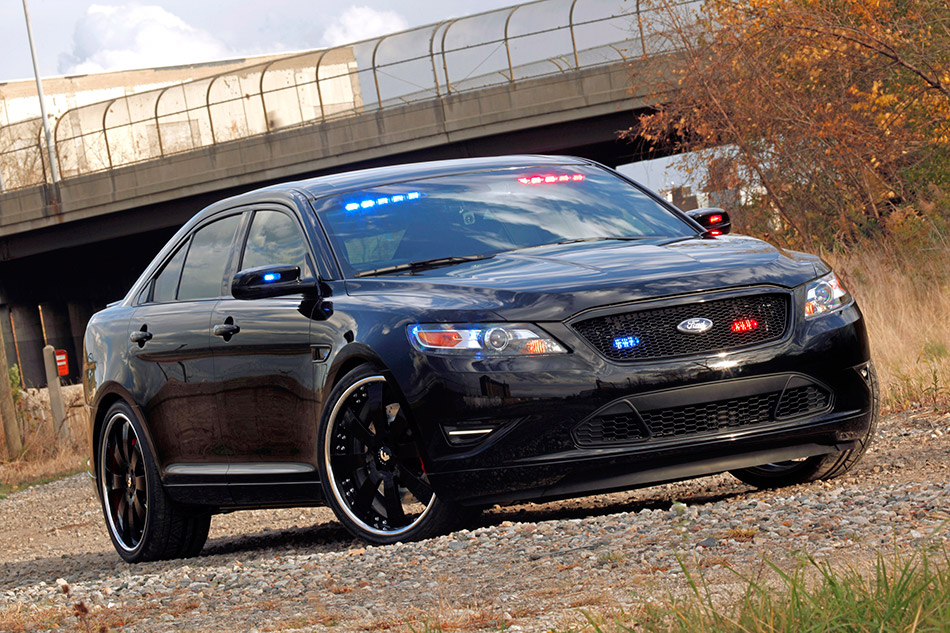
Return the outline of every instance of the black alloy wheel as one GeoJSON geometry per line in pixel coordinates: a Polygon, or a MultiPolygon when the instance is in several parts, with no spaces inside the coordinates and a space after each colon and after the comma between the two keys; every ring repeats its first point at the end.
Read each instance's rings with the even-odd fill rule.
{"type": "Polygon", "coordinates": [[[105,428],[100,461],[102,469],[101,478],[103,500],[110,529],[118,545],[128,552],[134,551],[140,543],[145,529],[149,501],[145,463],[141,448],[141,443],[129,418],[122,412],[118,412],[109,419],[105,428]]]}
{"type": "Polygon", "coordinates": [[[109,534],[116,550],[125,561],[135,563],[144,561],[196,556],[206,541],[210,525],[210,514],[206,508],[185,506],[174,502],[167,495],[161,483],[153,455],[134,412],[125,402],[117,402],[108,409],[98,437],[97,476],[102,506],[109,534]]]}
{"type": "Polygon", "coordinates": [[[427,478],[415,435],[397,391],[384,375],[365,365],[349,373],[334,389],[328,401],[321,430],[321,475],[327,499],[339,519],[354,534],[371,542],[383,544],[425,538],[442,533],[464,518],[469,512],[440,501],[434,493],[427,478]]]}

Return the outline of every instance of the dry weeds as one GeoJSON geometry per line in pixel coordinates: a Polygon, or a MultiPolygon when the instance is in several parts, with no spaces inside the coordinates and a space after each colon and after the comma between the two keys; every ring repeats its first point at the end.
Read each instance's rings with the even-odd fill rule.
{"type": "Polygon", "coordinates": [[[82,402],[82,391],[80,386],[64,387],[64,398],[67,410],[67,424],[69,428],[70,440],[56,438],[52,428],[48,394],[46,389],[28,389],[20,392],[16,406],[19,414],[24,446],[23,452],[10,461],[0,462],[0,494],[29,485],[80,471],[86,467],[89,430],[82,402]]]}
{"type": "Polygon", "coordinates": [[[945,256],[939,252],[917,254],[920,261],[911,266],[905,261],[896,261],[897,257],[883,251],[864,250],[846,255],[828,258],[841,275],[846,286],[856,298],[866,318],[872,353],[882,388],[883,403],[892,409],[899,410],[917,403],[937,407],[950,396],[948,385],[950,378],[950,306],[950,268],[945,256]]]}

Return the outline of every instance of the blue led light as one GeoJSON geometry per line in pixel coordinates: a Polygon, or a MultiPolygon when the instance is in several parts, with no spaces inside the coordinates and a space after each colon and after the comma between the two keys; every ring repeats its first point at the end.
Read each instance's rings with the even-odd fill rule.
{"type": "Polygon", "coordinates": [[[409,200],[416,200],[421,198],[423,193],[416,191],[403,194],[397,194],[390,196],[385,196],[377,198],[351,202],[345,204],[344,208],[347,212],[351,212],[373,208],[377,206],[387,205],[393,203],[400,203],[409,200]]]}
{"type": "Polygon", "coordinates": [[[639,336],[625,336],[623,337],[618,337],[613,340],[613,344],[616,349],[630,349],[638,346],[642,342],[639,336]]]}
{"type": "Polygon", "coordinates": [[[266,273],[263,277],[263,282],[268,283],[273,282],[279,280],[282,276],[278,273],[266,273]]]}

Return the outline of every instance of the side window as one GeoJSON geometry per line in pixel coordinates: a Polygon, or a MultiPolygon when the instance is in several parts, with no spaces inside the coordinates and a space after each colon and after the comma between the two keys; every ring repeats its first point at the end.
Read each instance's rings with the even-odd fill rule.
{"type": "Polygon", "coordinates": [[[152,298],[152,302],[169,302],[175,300],[183,262],[187,248],[187,241],[172,257],[167,263],[161,273],[155,278],[153,287],[152,298]]]}
{"type": "Polygon", "coordinates": [[[246,243],[241,266],[241,270],[268,265],[297,265],[300,269],[302,278],[314,276],[308,264],[306,243],[295,220],[285,213],[275,211],[263,210],[255,213],[246,243]]]}
{"type": "Polygon", "coordinates": [[[200,229],[193,235],[183,268],[177,296],[178,300],[189,300],[209,298],[216,298],[222,295],[222,284],[234,235],[240,222],[241,215],[233,215],[207,225],[200,229]]]}

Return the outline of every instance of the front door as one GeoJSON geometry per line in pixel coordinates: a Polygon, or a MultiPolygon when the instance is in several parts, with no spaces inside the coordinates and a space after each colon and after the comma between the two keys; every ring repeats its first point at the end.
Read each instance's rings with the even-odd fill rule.
{"type": "MultiPolygon", "coordinates": [[[[315,301],[302,295],[244,300],[225,297],[215,306],[211,328],[219,333],[212,336],[216,378],[219,388],[217,399],[222,431],[222,442],[230,458],[229,479],[236,502],[240,498],[239,485],[292,480],[311,481],[316,477],[312,459],[316,452],[317,401],[314,392],[314,365],[309,335],[311,316],[316,308],[315,301]]],[[[314,277],[309,248],[297,220],[289,210],[259,209],[254,212],[236,270],[276,264],[297,265],[304,279],[314,277]]]]}

